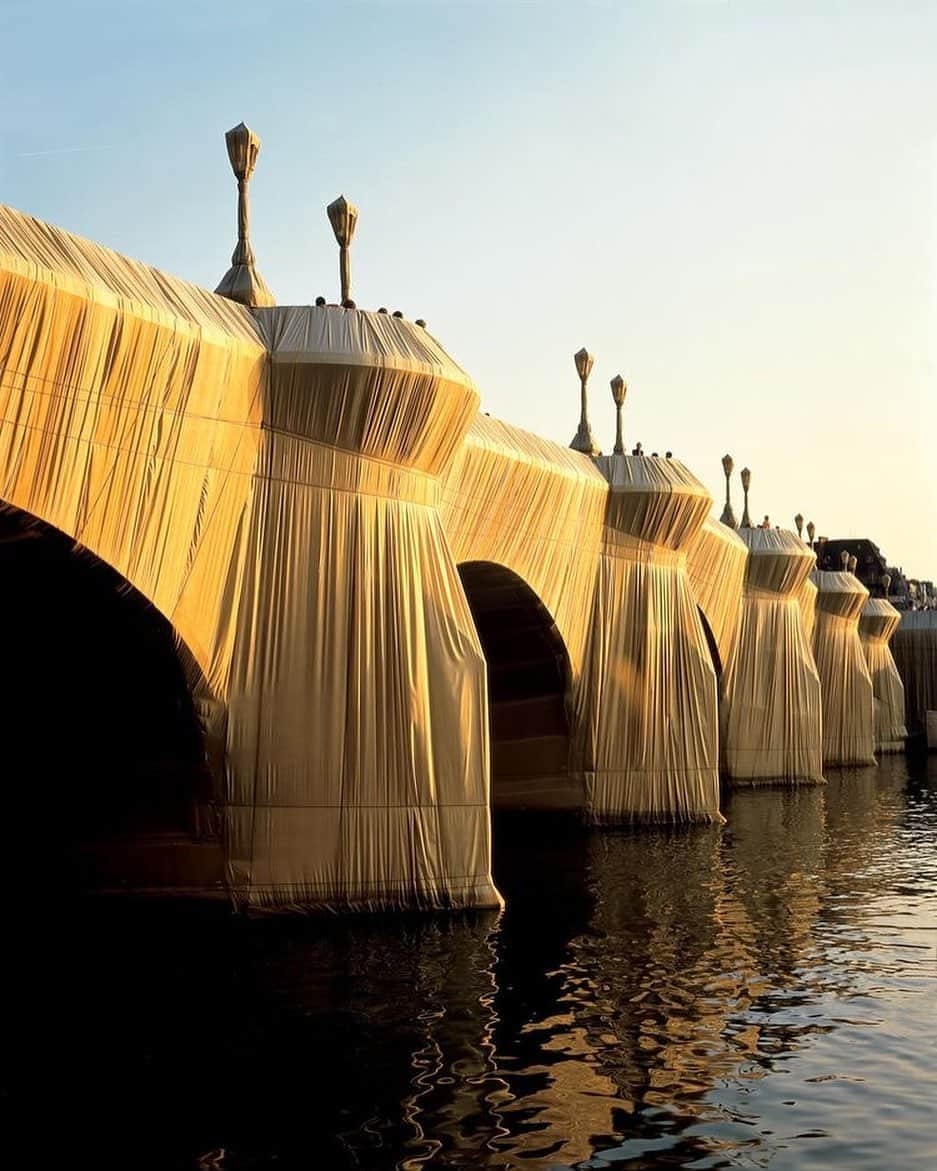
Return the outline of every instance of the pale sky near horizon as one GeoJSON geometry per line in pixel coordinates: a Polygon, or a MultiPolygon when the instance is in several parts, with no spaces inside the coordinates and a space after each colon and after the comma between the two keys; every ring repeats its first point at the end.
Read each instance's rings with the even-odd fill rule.
{"type": "Polygon", "coordinates": [[[263,148],[252,187],[253,237],[260,269],[281,304],[337,296],[337,253],[323,207],[341,191],[361,208],[353,255],[354,296],[361,307],[389,306],[420,317],[478,383],[484,410],[566,444],[578,421],[578,386],[571,355],[584,344],[596,355],[591,391],[592,426],[604,450],[613,442],[614,414],[607,382],[619,370],[629,383],[625,443],[674,452],[708,485],[721,509],[723,452],[752,467],[752,515],[791,527],[798,509],[827,536],[871,536],[909,575],[937,579],[937,9],[937,1],[661,0],[656,3],[523,3],[452,0],[292,3],[0,0],[5,55],[0,87],[0,201],[213,289],[228,265],[235,235],[235,193],[222,133],[243,118],[262,138],[263,148]]]}

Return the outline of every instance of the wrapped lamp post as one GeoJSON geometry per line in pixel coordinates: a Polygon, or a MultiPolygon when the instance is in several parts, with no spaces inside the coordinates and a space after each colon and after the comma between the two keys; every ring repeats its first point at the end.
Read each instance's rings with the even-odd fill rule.
{"type": "Polygon", "coordinates": [[[748,498],[751,479],[751,471],[747,467],[742,469],[741,474],[741,478],[744,496],[744,504],[743,515],[741,523],[741,528],[753,528],[749,513],[749,503],[748,498]]]}
{"type": "Polygon", "coordinates": [[[730,488],[730,481],[732,473],[734,469],[734,462],[731,455],[727,454],[722,457],[722,465],[726,483],[726,496],[724,508],[720,518],[720,522],[735,530],[738,526],[731,503],[730,488]]]}
{"type": "Polygon", "coordinates": [[[570,445],[571,449],[578,451],[591,456],[597,456],[601,453],[593,438],[588,418],[587,401],[587,384],[594,362],[594,357],[583,347],[574,356],[575,366],[580,379],[581,399],[581,415],[576,435],[570,445]]]}
{"type": "Polygon", "coordinates": [[[355,304],[351,297],[350,255],[349,250],[356,229],[358,210],[356,206],[348,202],[343,195],[327,206],[327,214],[340,250],[340,266],[341,304],[347,308],[355,308],[355,304]]]}
{"type": "Polygon", "coordinates": [[[610,382],[613,400],[616,408],[616,437],[614,449],[615,454],[624,455],[622,424],[622,410],[627,390],[627,385],[619,373],[610,382]]]}
{"type": "Polygon", "coordinates": [[[261,144],[259,137],[242,122],[227,132],[225,138],[228,156],[238,185],[238,235],[231,266],[216,289],[216,293],[249,306],[269,306],[276,303],[273,296],[255,267],[255,259],[250,240],[250,211],[248,193],[248,185],[255,167],[261,144]]]}
{"type": "Polygon", "coordinates": [[[804,520],[803,514],[799,513],[794,516],[794,521],[797,533],[799,539],[802,539],[804,520]]]}

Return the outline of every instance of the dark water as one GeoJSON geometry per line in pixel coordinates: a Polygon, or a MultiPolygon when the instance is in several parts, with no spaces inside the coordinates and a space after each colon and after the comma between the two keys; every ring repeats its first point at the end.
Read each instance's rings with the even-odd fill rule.
{"type": "Polygon", "coordinates": [[[683,832],[585,832],[566,824],[516,816],[498,823],[495,869],[509,908],[497,915],[343,921],[237,920],[218,910],[99,904],[48,910],[8,951],[3,1105],[32,1166],[194,1169],[205,1152],[225,1148],[221,1168],[642,1168],[646,1167],[925,1168],[937,1167],[937,758],[910,764],[901,756],[872,769],[831,775],[827,789],[744,791],[726,798],[727,826],[683,832]]]}

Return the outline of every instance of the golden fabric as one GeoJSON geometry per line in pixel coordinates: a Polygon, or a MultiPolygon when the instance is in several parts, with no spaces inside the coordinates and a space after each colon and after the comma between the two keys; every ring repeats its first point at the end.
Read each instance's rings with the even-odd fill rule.
{"type": "Polygon", "coordinates": [[[602,535],[608,484],[590,458],[494,418],[479,413],[441,485],[441,512],[444,528],[456,563],[491,562],[506,567],[526,582],[550,612],[565,643],[575,684],[580,674],[591,617],[591,602],[602,535]]]}
{"type": "Polygon", "coordinates": [[[858,631],[859,616],[870,594],[853,574],[818,570],[813,572],[813,580],[818,589],[814,641],[814,654],[821,683],[823,706],[823,760],[825,765],[855,765],[874,764],[874,712],[872,683],[858,631]]]}
{"type": "Polygon", "coordinates": [[[749,550],[738,639],[727,662],[723,680],[723,763],[727,776],[736,781],[751,783],[768,781],[822,782],[822,713],[820,681],[804,626],[798,595],[813,566],[814,554],[795,534],[778,529],[742,528],[738,534],[749,550]]]}
{"type": "Polygon", "coordinates": [[[709,516],[687,546],[687,567],[693,595],[711,630],[723,668],[728,661],[737,640],[741,615],[743,586],[748,558],[748,548],[735,531],[713,517],[709,516]]]}
{"type": "Polygon", "coordinates": [[[0,209],[0,497],[74,536],[145,594],[174,625],[200,672],[196,690],[214,756],[223,761],[227,881],[239,904],[354,908],[499,905],[490,875],[485,666],[437,510],[438,482],[478,408],[474,386],[425,331],[389,316],[324,308],[249,310],[6,209],[0,209]]]}
{"type": "Polygon", "coordinates": [[[800,607],[805,634],[812,648],[816,619],[817,597],[818,589],[811,576],[807,576],[795,594],[800,607]]]}
{"type": "Polygon", "coordinates": [[[595,460],[609,484],[603,539],[593,603],[590,638],[577,697],[573,764],[585,783],[587,816],[595,823],[648,820],[721,821],[718,809],[718,734],[715,672],[686,572],[686,548],[704,521],[712,499],[679,461],[614,455],[595,460]]]}
{"type": "MultiPolygon", "coordinates": [[[[932,724],[937,708],[937,610],[909,611],[901,614],[900,623],[892,638],[891,648],[905,691],[907,730],[915,735],[926,734],[928,730],[928,713],[932,724]]],[[[937,740],[928,735],[928,747],[937,748],[937,740]]]]}
{"type": "Polygon", "coordinates": [[[873,687],[875,722],[875,752],[894,752],[903,750],[907,732],[904,722],[905,703],[904,688],[888,644],[900,622],[901,614],[885,599],[870,598],[862,609],[859,620],[859,631],[873,687]]]}
{"type": "Polygon", "coordinates": [[[505,566],[530,586],[554,620],[566,646],[572,674],[572,776],[582,784],[587,818],[605,822],[640,819],[718,819],[718,791],[714,772],[716,728],[711,661],[687,581],[682,548],[692,540],[711,502],[706,491],[678,461],[616,456],[595,460],[486,416],[478,417],[443,483],[441,514],[456,562],[489,562],[505,566]]]}

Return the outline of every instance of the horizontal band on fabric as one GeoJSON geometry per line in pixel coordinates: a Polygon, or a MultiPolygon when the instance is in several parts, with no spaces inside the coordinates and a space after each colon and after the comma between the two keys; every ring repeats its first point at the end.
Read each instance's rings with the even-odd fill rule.
{"type": "Polygon", "coordinates": [[[854,609],[850,612],[842,613],[835,610],[827,609],[820,601],[823,595],[818,595],[818,599],[815,613],[817,624],[822,619],[826,621],[830,621],[846,625],[853,628],[858,632],[858,623],[859,609],[854,609]]]}
{"type": "Polygon", "coordinates": [[[762,585],[758,586],[746,583],[743,592],[743,596],[754,599],[763,599],[767,601],[789,603],[799,605],[796,587],[794,590],[785,588],[777,590],[762,585]]]}
{"type": "MultiPolygon", "coordinates": [[[[59,446],[69,443],[147,460],[155,465],[164,464],[276,482],[389,499],[435,508],[438,502],[439,482],[434,476],[412,469],[402,468],[388,462],[351,453],[306,439],[296,439],[302,446],[323,453],[316,467],[314,459],[308,458],[303,468],[295,465],[291,475],[285,465],[288,461],[268,452],[267,463],[275,466],[266,472],[256,466],[253,449],[247,452],[251,466],[225,465],[217,462],[188,460],[174,453],[154,451],[147,442],[132,446],[108,442],[93,435],[76,435],[0,415],[0,428],[8,427],[13,431],[27,431],[47,437],[59,446]]],[[[276,433],[247,424],[232,424],[226,420],[201,420],[211,425],[240,427],[257,435],[276,433]]]]}
{"type": "Polygon", "coordinates": [[[651,562],[655,564],[677,566],[686,563],[686,550],[677,549],[639,538],[608,526],[602,526],[602,545],[601,552],[605,555],[626,560],[651,562]]]}
{"type": "MultiPolygon", "coordinates": [[[[437,874],[420,884],[423,891],[444,890],[459,885],[466,889],[491,883],[490,875],[483,871],[466,875],[437,874]]],[[[398,879],[376,879],[365,882],[355,879],[346,883],[349,890],[365,893],[382,890],[394,890],[405,891],[414,889],[414,883],[398,879]]],[[[318,890],[342,886],[342,881],[326,877],[321,879],[306,879],[294,884],[283,884],[318,890]]],[[[247,878],[233,884],[231,889],[276,890],[281,884],[267,882],[253,882],[247,878]]],[[[249,866],[249,862],[234,859],[226,865],[233,867],[249,866]]]]}
{"type": "Polygon", "coordinates": [[[266,449],[262,464],[257,473],[260,478],[277,482],[377,497],[435,508],[438,504],[440,484],[437,476],[372,456],[346,450],[300,436],[264,427],[266,449]]]}
{"type": "Polygon", "coordinates": [[[822,775],[805,774],[798,772],[747,776],[727,771],[724,778],[732,787],[743,788],[749,788],[765,786],[793,786],[822,787],[828,783],[822,775]]]}
{"type": "Polygon", "coordinates": [[[223,805],[226,810],[242,809],[255,810],[304,809],[336,810],[348,813],[367,810],[387,810],[396,809],[414,812],[426,811],[435,813],[452,809],[479,809],[487,812],[490,807],[489,802],[457,803],[448,801],[426,804],[412,802],[402,803],[382,803],[376,802],[364,804],[336,803],[322,803],[270,802],[250,801],[240,802],[226,798],[223,805]]]}

